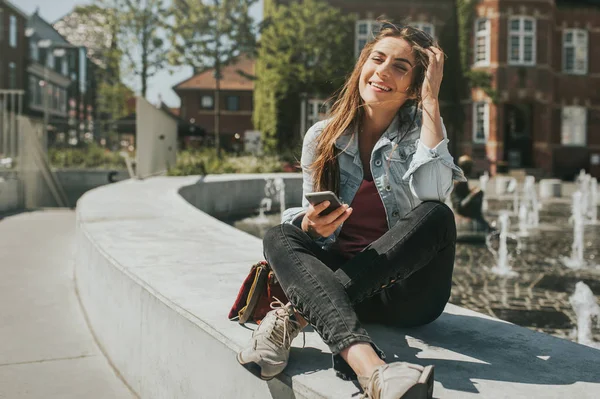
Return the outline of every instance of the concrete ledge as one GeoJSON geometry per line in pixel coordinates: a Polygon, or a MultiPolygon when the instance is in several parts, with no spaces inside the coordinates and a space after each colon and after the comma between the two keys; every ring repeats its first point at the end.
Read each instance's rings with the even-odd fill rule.
{"type": "MultiPolygon", "coordinates": [[[[93,330],[104,352],[131,387],[143,398],[309,398],[350,397],[358,392],[356,386],[333,376],[328,349],[314,332],[306,333],[306,348],[300,349],[301,339],[295,340],[290,364],[283,376],[267,383],[259,380],[237,364],[233,354],[249,339],[251,331],[227,320],[226,314],[250,265],[263,257],[260,240],[223,223],[203,212],[226,214],[237,208],[237,201],[252,208],[249,198],[260,193],[264,184],[264,175],[230,175],[222,176],[170,178],[162,177],[139,181],[130,180],[92,190],[81,197],[77,207],[76,279],[80,297],[93,330]],[[215,196],[229,198],[228,207],[214,200],[215,196]],[[200,210],[190,204],[184,197],[195,203],[200,210]]],[[[503,397],[518,398],[596,398],[600,389],[600,351],[523,328],[448,304],[445,314],[434,323],[418,329],[401,330],[372,326],[366,327],[389,358],[436,365],[435,396],[439,398],[503,397]]],[[[301,184],[297,175],[284,175],[288,187],[301,184]]]]}
{"type": "Polygon", "coordinates": [[[14,172],[0,172],[0,215],[14,212],[21,209],[22,206],[21,201],[21,195],[20,193],[22,185],[21,181],[17,179],[17,174],[14,172]]]}

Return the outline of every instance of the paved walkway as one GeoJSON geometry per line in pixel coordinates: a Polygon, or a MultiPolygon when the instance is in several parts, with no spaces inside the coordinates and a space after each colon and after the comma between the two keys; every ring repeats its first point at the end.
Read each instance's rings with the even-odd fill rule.
{"type": "Polygon", "coordinates": [[[20,214],[0,220],[0,399],[47,398],[93,398],[135,398],[109,365],[90,333],[76,295],[73,274],[72,254],[75,231],[75,213],[64,209],[20,214]]]}

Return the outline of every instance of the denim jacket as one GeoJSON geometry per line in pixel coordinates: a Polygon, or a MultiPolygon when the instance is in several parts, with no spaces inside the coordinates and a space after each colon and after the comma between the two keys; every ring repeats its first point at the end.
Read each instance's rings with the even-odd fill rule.
{"type": "MultiPolygon", "coordinates": [[[[373,148],[370,163],[372,176],[383,203],[389,229],[421,202],[427,200],[444,201],[453,189],[453,180],[466,181],[462,170],[455,164],[448,150],[447,130],[443,127],[444,139],[432,150],[419,141],[422,124],[422,111],[413,105],[401,108],[373,148]]],[[[362,182],[364,174],[358,146],[357,133],[355,129],[350,129],[338,138],[335,145],[341,151],[338,158],[340,174],[340,200],[350,205],[362,182]]],[[[311,127],[305,135],[302,149],[301,164],[303,176],[303,190],[302,207],[286,209],[282,216],[282,223],[292,223],[300,227],[304,215],[309,206],[304,194],[313,192],[313,181],[310,165],[314,162],[317,139],[328,121],[320,121],[311,127]]],[[[333,244],[340,231],[342,225],[331,236],[318,238],[317,241],[325,250],[333,244]]]]}

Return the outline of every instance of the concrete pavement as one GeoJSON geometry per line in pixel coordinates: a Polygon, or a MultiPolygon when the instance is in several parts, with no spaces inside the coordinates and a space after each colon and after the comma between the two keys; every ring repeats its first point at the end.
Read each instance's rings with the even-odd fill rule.
{"type": "Polygon", "coordinates": [[[115,373],[98,347],[87,325],[75,291],[73,267],[73,252],[75,229],[75,213],[68,210],[54,210],[19,214],[0,220],[0,399],[78,398],[132,398],[136,397],[115,373]]]}

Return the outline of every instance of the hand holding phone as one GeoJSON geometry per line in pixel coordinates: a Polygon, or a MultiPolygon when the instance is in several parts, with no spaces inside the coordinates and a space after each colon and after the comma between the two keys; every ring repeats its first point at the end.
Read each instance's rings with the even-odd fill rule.
{"type": "Polygon", "coordinates": [[[313,207],[325,201],[329,201],[329,206],[319,213],[320,216],[324,216],[329,214],[336,209],[343,205],[342,201],[338,198],[336,194],[331,191],[325,191],[321,192],[306,193],[305,197],[313,207]]]}
{"type": "Polygon", "coordinates": [[[309,208],[302,221],[302,229],[313,238],[330,236],[352,213],[352,209],[347,205],[342,203],[340,199],[331,191],[311,193],[305,195],[310,204],[309,208]]]}

